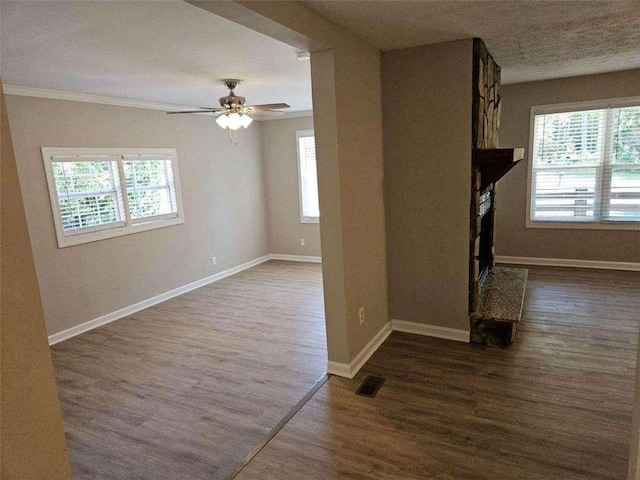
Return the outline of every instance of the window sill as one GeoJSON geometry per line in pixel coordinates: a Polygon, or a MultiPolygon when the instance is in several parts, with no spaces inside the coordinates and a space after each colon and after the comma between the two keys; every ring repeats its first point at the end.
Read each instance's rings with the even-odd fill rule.
{"type": "Polygon", "coordinates": [[[134,234],[146,231],[158,229],[178,225],[184,223],[184,219],[180,217],[167,220],[137,224],[127,227],[116,228],[72,236],[58,236],[58,248],[63,248],[102,240],[112,238],[134,234]]]}
{"type": "Polygon", "coordinates": [[[540,229],[558,229],[581,230],[617,230],[640,231],[640,223],[636,222],[608,222],[604,223],[592,222],[579,222],[567,221],[563,222],[559,221],[537,221],[527,220],[525,224],[525,228],[540,229]]]}
{"type": "Polygon", "coordinates": [[[305,217],[301,218],[301,223],[306,224],[318,224],[319,222],[319,218],[317,217],[305,217]]]}

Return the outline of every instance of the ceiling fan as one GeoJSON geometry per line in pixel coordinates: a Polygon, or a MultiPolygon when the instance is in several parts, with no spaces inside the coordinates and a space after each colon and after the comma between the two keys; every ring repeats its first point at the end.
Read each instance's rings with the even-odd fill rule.
{"type": "Polygon", "coordinates": [[[215,107],[202,107],[198,110],[165,112],[170,114],[212,113],[217,116],[216,123],[224,129],[236,130],[242,127],[247,128],[253,120],[249,115],[256,113],[261,114],[266,113],[277,114],[281,114],[280,110],[291,107],[285,103],[279,103],[256,105],[245,105],[245,98],[240,96],[235,96],[234,90],[243,81],[236,79],[225,79],[218,82],[225,85],[229,90],[229,95],[221,97],[219,101],[221,108],[215,107]]]}

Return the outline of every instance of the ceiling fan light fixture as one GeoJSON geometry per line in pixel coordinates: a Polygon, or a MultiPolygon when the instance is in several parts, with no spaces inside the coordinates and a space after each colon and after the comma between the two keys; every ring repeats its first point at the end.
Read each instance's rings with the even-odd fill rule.
{"type": "Polygon", "coordinates": [[[228,127],[229,121],[227,117],[227,115],[221,115],[216,119],[216,123],[222,128],[225,129],[228,127]]]}
{"type": "Polygon", "coordinates": [[[169,114],[178,114],[209,113],[217,116],[216,123],[223,129],[228,129],[231,142],[237,144],[237,130],[242,127],[246,129],[252,124],[253,120],[247,113],[276,112],[281,109],[290,108],[289,104],[283,103],[277,103],[254,105],[246,105],[244,97],[235,95],[234,90],[243,81],[236,79],[227,79],[219,81],[229,89],[229,95],[219,98],[220,107],[202,107],[198,110],[177,111],[165,112],[169,114]]]}
{"type": "Polygon", "coordinates": [[[247,114],[245,114],[241,116],[242,127],[247,128],[253,121],[253,119],[247,114]]]}
{"type": "Polygon", "coordinates": [[[228,114],[227,117],[228,121],[227,125],[229,129],[234,130],[236,130],[243,126],[243,122],[242,117],[240,114],[233,112],[235,113],[228,114]]]}

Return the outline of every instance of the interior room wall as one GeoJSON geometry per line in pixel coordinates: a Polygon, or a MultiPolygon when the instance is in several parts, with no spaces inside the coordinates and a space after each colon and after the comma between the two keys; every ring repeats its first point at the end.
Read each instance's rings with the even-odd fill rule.
{"type": "Polygon", "coordinates": [[[329,366],[332,362],[349,363],[352,357],[350,352],[354,349],[349,338],[349,330],[353,325],[347,311],[347,299],[344,250],[343,249],[344,239],[342,231],[342,213],[340,193],[338,146],[338,126],[336,120],[335,60],[332,49],[312,53],[311,66],[313,87],[314,117],[314,129],[316,144],[316,153],[320,210],[323,212],[320,225],[321,242],[323,247],[323,285],[329,366]]]}
{"type": "Polygon", "coordinates": [[[496,254],[503,256],[511,256],[625,262],[640,262],[640,231],[542,228],[525,228],[528,157],[529,153],[530,111],[532,106],[636,96],[640,95],[640,69],[611,73],[508,85],[501,86],[502,106],[502,115],[499,133],[499,146],[504,147],[526,147],[525,159],[497,183],[496,212],[496,254]]]}
{"type": "Polygon", "coordinates": [[[640,477],[640,415],[640,331],[638,337],[638,347],[636,369],[636,374],[635,403],[633,415],[633,419],[631,433],[629,459],[629,467],[627,480],[638,480],[640,477]]]}
{"type": "Polygon", "coordinates": [[[300,130],[313,130],[313,116],[262,121],[262,132],[263,146],[262,150],[264,166],[270,253],[309,256],[321,256],[320,235],[319,223],[302,223],[300,219],[299,183],[296,132],[300,130]],[[305,246],[301,245],[300,239],[305,239],[305,246]]]}
{"type": "Polygon", "coordinates": [[[227,131],[220,129],[210,117],[195,115],[169,116],[160,111],[18,96],[7,96],[7,104],[14,140],[16,156],[48,333],[53,334],[262,256],[268,254],[266,216],[261,148],[261,122],[255,122],[250,128],[239,133],[237,147],[230,143],[227,131]],[[185,224],[58,249],[41,151],[42,146],[89,147],[157,147],[176,148],[185,219],[185,224]],[[217,256],[217,266],[212,266],[212,256],[217,256]]]}
{"type": "Polygon", "coordinates": [[[472,39],[469,39],[383,53],[382,67],[384,130],[386,223],[389,301],[390,318],[463,330],[469,330],[468,307],[469,232],[472,100],[472,39]]]}
{"type": "Polygon", "coordinates": [[[190,0],[192,4],[312,53],[311,58],[315,131],[316,135],[321,214],[321,233],[325,303],[329,358],[331,362],[348,363],[363,349],[388,322],[384,205],[383,198],[383,163],[380,58],[379,50],[354,36],[298,2],[275,1],[271,2],[255,1],[213,2],[190,0]],[[359,324],[358,309],[365,306],[366,322],[359,324]]]}
{"type": "Polygon", "coordinates": [[[53,368],[49,349],[40,296],[12,143],[5,105],[5,98],[0,84],[1,126],[1,169],[0,196],[2,231],[0,250],[2,261],[0,265],[1,316],[0,321],[0,362],[2,366],[1,385],[1,424],[0,477],[7,479],[71,479],[71,474],[53,368]]]}

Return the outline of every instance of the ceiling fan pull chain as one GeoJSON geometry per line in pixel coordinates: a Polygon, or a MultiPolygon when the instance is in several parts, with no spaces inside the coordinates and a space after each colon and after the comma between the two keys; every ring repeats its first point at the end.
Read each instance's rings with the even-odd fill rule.
{"type": "Polygon", "coordinates": [[[235,145],[236,147],[238,146],[237,135],[237,130],[235,130],[229,129],[229,137],[230,143],[235,145]]]}

